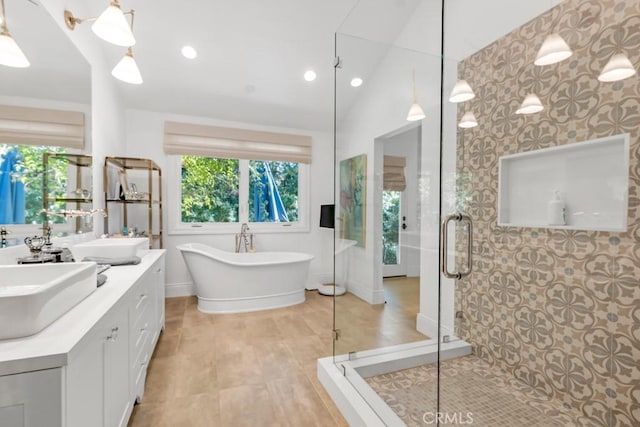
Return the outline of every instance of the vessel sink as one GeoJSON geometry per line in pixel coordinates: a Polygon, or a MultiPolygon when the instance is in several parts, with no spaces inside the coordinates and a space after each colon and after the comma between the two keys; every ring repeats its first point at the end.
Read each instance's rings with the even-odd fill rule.
{"type": "Polygon", "coordinates": [[[87,257],[114,258],[127,258],[137,256],[142,258],[149,249],[149,238],[115,238],[97,239],[77,244],[70,247],[73,256],[76,261],[81,261],[87,257]]]}
{"type": "Polygon", "coordinates": [[[45,328],[93,292],[97,287],[96,263],[82,262],[80,263],[55,263],[49,264],[0,266],[0,339],[8,339],[24,337],[35,334],[45,328]]]}

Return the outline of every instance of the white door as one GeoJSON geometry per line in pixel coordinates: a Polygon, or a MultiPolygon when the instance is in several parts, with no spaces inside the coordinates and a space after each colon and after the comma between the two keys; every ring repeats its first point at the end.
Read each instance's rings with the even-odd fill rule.
{"type": "Polygon", "coordinates": [[[383,190],[382,195],[382,243],[383,277],[406,276],[407,272],[406,255],[407,255],[406,240],[406,229],[410,226],[407,222],[406,201],[406,191],[391,191],[383,190]]]}

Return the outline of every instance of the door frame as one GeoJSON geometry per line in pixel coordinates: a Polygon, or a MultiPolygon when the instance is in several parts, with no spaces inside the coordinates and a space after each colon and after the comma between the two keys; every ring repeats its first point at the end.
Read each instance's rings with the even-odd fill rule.
{"type": "MultiPolygon", "coordinates": [[[[382,204],[383,180],[384,148],[386,143],[391,139],[406,132],[416,129],[418,130],[418,138],[416,141],[416,158],[419,158],[419,152],[422,124],[420,120],[416,122],[412,122],[388,133],[375,138],[374,143],[374,152],[373,161],[374,174],[373,203],[373,236],[374,266],[373,279],[375,284],[373,289],[383,289],[382,232],[382,204]]],[[[419,233],[418,226],[420,218],[415,218],[408,222],[408,229],[401,231],[400,241],[406,244],[408,233],[419,233]]],[[[420,168],[420,164],[418,164],[418,171],[420,168]]],[[[409,198],[405,196],[405,200],[409,198]]]]}

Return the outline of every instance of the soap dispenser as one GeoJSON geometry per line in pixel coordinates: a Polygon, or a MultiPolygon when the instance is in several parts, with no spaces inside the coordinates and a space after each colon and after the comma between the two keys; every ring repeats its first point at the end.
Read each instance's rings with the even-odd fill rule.
{"type": "Polygon", "coordinates": [[[566,212],[565,205],[564,201],[560,199],[560,193],[558,190],[554,190],[554,195],[552,199],[548,202],[547,213],[547,221],[549,225],[566,225],[566,212]]]}

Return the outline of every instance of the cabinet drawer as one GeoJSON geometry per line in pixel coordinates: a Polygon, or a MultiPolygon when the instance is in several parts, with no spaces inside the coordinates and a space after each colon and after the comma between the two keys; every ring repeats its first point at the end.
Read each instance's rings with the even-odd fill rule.
{"type": "Polygon", "coordinates": [[[136,340],[133,353],[135,356],[134,362],[135,362],[142,350],[145,345],[147,345],[148,339],[149,341],[150,331],[147,329],[140,329],[137,337],[136,340]]]}
{"type": "Polygon", "coordinates": [[[134,357],[131,358],[131,366],[134,373],[137,365],[138,366],[144,361],[145,357],[149,354],[149,350],[150,332],[145,330],[141,333],[138,341],[132,354],[134,357]]]}
{"type": "Polygon", "coordinates": [[[132,312],[132,317],[133,321],[132,328],[137,329],[142,327],[147,320],[145,317],[149,317],[152,310],[152,306],[153,302],[151,296],[148,292],[141,292],[136,296],[136,300],[134,308],[132,312]]]}
{"type": "Polygon", "coordinates": [[[139,308],[133,312],[134,321],[131,327],[134,331],[137,330],[145,329],[145,324],[149,323],[153,315],[153,301],[150,301],[150,296],[144,296],[141,303],[139,308]]]}

